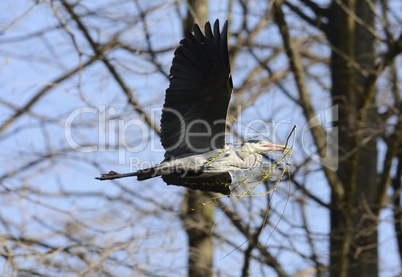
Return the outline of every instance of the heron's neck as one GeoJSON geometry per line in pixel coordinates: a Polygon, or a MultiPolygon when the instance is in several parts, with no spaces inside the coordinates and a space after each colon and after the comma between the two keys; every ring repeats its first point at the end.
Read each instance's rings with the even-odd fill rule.
{"type": "Polygon", "coordinates": [[[251,166],[255,166],[261,161],[262,157],[261,155],[252,151],[248,146],[249,145],[244,145],[237,151],[236,152],[237,156],[246,164],[248,164],[251,166]]]}
{"type": "Polygon", "coordinates": [[[240,149],[239,148],[238,152],[249,153],[247,154],[255,153],[253,149],[248,145],[250,144],[245,144],[243,145],[242,145],[240,149]]]}

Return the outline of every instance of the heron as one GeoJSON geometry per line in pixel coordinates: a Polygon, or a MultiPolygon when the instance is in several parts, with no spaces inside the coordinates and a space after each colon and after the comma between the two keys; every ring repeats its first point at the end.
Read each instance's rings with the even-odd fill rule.
{"type": "Polygon", "coordinates": [[[169,76],[169,86],[166,91],[164,104],[162,110],[160,139],[165,151],[164,159],[161,163],[149,168],[139,170],[130,173],[122,174],[112,171],[97,178],[103,180],[134,176],[140,181],[160,176],[169,185],[176,185],[198,190],[214,192],[229,195],[231,191],[232,177],[230,172],[241,172],[253,169],[261,164],[262,154],[272,151],[284,151],[286,146],[262,140],[249,140],[244,142],[239,149],[227,146],[225,141],[227,112],[233,88],[233,84],[230,69],[227,38],[228,24],[226,20],[220,32],[219,20],[216,20],[212,29],[211,24],[206,22],[203,34],[198,25],[194,24],[194,33],[187,32],[175,52],[169,76]]]}

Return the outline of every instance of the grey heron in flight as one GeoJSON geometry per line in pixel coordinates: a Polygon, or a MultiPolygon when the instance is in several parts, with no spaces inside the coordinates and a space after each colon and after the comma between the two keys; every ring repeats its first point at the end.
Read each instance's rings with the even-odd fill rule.
{"type": "Polygon", "coordinates": [[[229,61],[227,37],[228,21],[225,22],[221,33],[219,29],[219,21],[216,20],[212,30],[210,22],[205,23],[205,36],[201,31],[198,25],[194,25],[194,34],[187,33],[175,52],[170,72],[170,85],[166,92],[161,121],[161,143],[165,150],[164,161],[153,167],[136,171],[131,173],[121,174],[112,171],[96,179],[103,180],[134,176],[140,181],[159,176],[168,184],[182,186],[193,189],[230,194],[230,186],[232,182],[230,171],[247,171],[261,164],[262,154],[271,151],[285,151],[285,146],[259,140],[246,141],[238,150],[227,148],[225,141],[225,134],[227,111],[233,88],[229,61]]]}

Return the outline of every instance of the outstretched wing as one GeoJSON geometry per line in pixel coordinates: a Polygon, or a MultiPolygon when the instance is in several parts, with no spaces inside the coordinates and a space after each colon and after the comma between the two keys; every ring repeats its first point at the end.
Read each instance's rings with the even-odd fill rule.
{"type": "Polygon", "coordinates": [[[187,187],[191,189],[221,193],[226,195],[230,195],[230,185],[232,181],[231,176],[229,172],[224,172],[215,176],[196,178],[187,178],[172,174],[162,176],[163,179],[167,184],[187,187]]]}
{"type": "Polygon", "coordinates": [[[213,32],[208,21],[205,26],[205,37],[198,26],[194,25],[194,34],[188,33],[182,41],[175,54],[170,72],[170,85],[166,92],[165,103],[162,111],[161,126],[161,142],[166,151],[165,160],[175,157],[201,153],[220,148],[225,148],[225,131],[227,111],[233,87],[230,70],[227,41],[227,32],[228,24],[226,20],[221,33],[219,29],[219,21],[215,20],[213,32]]]}

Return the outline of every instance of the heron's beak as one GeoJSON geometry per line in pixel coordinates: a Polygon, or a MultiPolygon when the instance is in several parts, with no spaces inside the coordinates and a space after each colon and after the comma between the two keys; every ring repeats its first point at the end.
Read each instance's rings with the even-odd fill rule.
{"type": "Polygon", "coordinates": [[[264,146],[266,146],[268,151],[283,151],[287,148],[286,146],[272,143],[266,143],[266,145],[264,146]]]}

